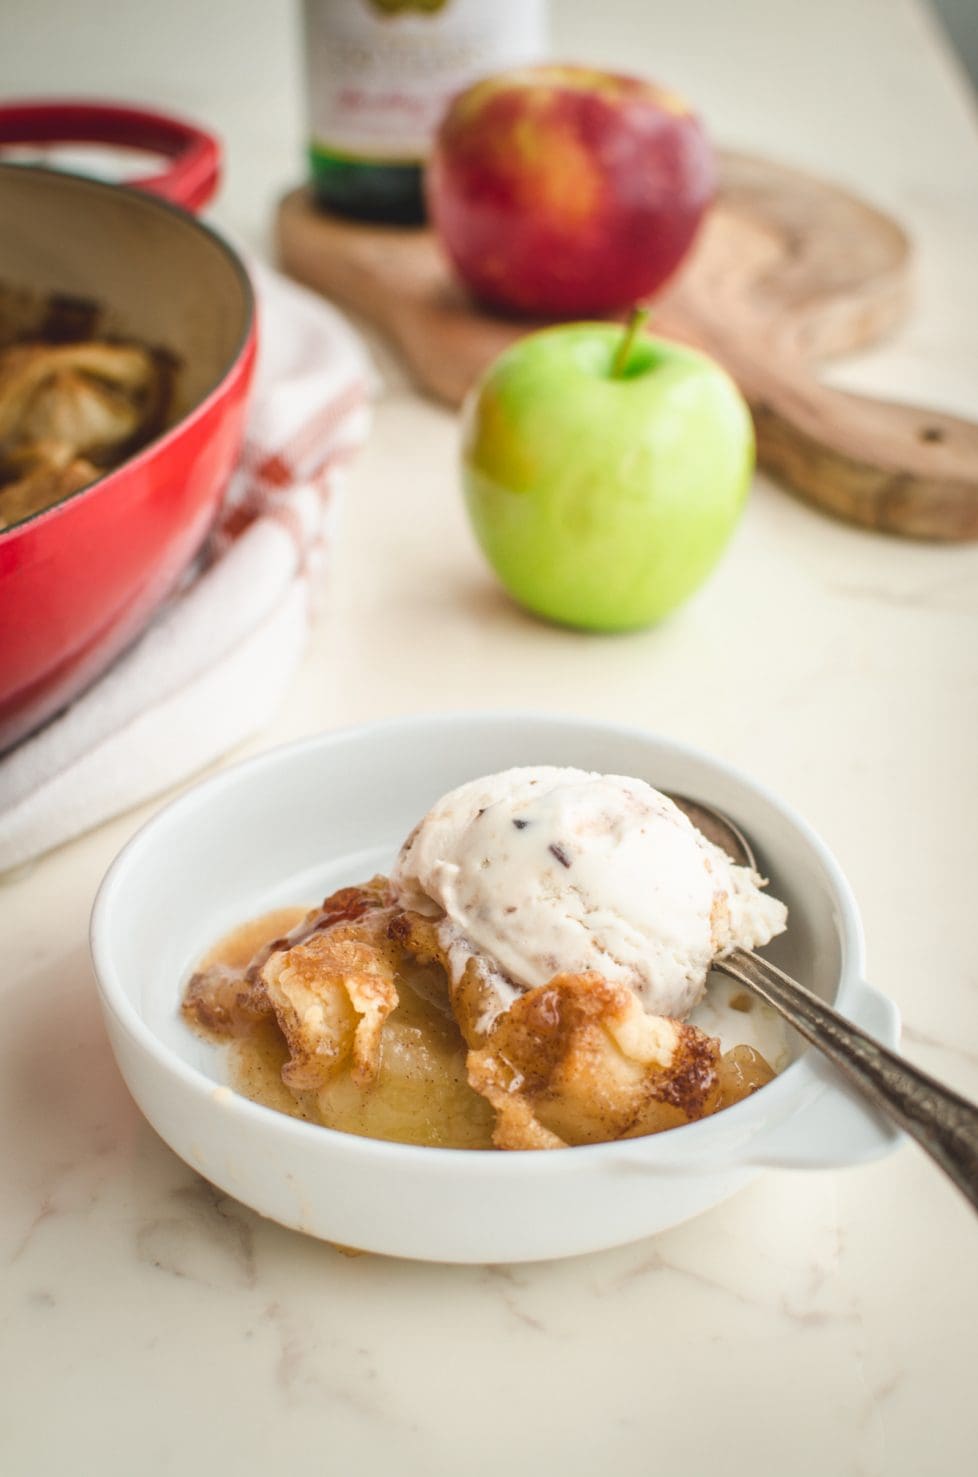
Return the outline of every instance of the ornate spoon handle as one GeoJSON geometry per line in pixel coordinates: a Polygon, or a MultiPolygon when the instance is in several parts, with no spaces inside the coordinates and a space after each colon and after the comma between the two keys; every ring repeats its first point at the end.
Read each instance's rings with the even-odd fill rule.
{"type": "Polygon", "coordinates": [[[729,955],[716,960],[714,967],[759,994],[815,1046],[822,1051],[879,1110],[911,1135],[932,1157],[978,1210],[978,1108],[905,1061],[832,1009],[815,994],[751,951],[736,949],[729,955]]]}

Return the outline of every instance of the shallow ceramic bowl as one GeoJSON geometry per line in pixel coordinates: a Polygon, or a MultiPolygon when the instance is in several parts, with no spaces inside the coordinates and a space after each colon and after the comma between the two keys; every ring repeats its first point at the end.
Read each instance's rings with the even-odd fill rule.
{"type": "Polygon", "coordinates": [[[658,1136],[553,1152],[479,1152],[404,1146],[355,1137],[289,1118],[239,1097],[226,1084],[224,1055],[184,1026],[177,1009],[189,972],[206,947],[242,920],[286,903],[312,903],[335,888],[389,868],[401,840],[436,798],[464,780],[519,764],[555,764],[639,776],[659,787],[703,799],[729,813],[753,840],[774,892],[790,906],[790,929],[769,954],[891,1047],[899,1038],[896,1007],[864,983],[862,931],[850,888],[828,850],[802,819],[766,790],[713,757],[642,731],[582,720],[505,713],[407,719],[333,733],[270,752],[208,779],[159,813],[117,857],[99,892],[92,919],[92,947],[106,1026],[119,1067],[136,1102],[162,1138],[201,1175],[265,1216],[318,1237],[379,1253],[453,1262],[505,1262],[559,1257],[622,1244],[676,1224],[721,1201],[770,1165],[818,1168],[876,1158],[897,1139],[815,1053],[805,1050],[771,1085],[719,1115],[658,1136]]]}

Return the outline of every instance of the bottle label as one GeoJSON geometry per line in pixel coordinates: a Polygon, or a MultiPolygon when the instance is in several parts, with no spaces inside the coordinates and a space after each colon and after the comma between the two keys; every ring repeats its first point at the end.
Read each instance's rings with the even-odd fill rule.
{"type": "Polygon", "coordinates": [[[305,0],[306,61],[313,145],[354,161],[423,163],[434,132],[450,97],[482,75],[542,58],[546,49],[545,0],[305,0]]]}

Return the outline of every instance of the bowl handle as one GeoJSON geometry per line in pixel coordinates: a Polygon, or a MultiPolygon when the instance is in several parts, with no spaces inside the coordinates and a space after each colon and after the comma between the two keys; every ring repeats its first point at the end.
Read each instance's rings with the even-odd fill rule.
{"type": "Polygon", "coordinates": [[[212,199],[220,179],[221,149],[216,137],[179,118],[138,107],[70,100],[8,102],[0,106],[0,159],[4,144],[66,143],[71,142],[102,143],[150,151],[167,159],[166,168],[126,181],[128,185],[159,196],[195,213],[212,199]]]}
{"type": "MultiPolygon", "coordinates": [[[[795,1168],[823,1168],[848,1166],[882,1157],[899,1145],[904,1135],[855,1090],[849,1087],[838,1071],[812,1047],[807,1059],[820,1082],[810,1103],[765,1135],[762,1149],[749,1149],[745,1157],[752,1163],[770,1167],[795,1168]]],[[[900,1038],[900,1016],[893,1001],[863,981],[847,1001],[846,1016],[886,1046],[896,1048],[900,1038]]]]}

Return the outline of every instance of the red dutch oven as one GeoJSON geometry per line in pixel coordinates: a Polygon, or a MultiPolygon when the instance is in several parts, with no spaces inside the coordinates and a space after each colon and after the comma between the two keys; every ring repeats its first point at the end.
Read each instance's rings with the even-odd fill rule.
{"type": "Polygon", "coordinates": [[[0,532],[0,750],[5,749],[66,705],[134,639],[197,553],[217,510],[241,444],[256,349],[255,303],[246,270],[229,246],[180,207],[199,208],[214,194],[220,157],[216,141],[188,124],[139,110],[92,104],[34,104],[0,107],[0,143],[54,140],[123,144],[169,156],[169,169],[125,187],[31,166],[0,163],[0,284],[43,295],[64,294],[96,301],[104,311],[100,331],[169,350],[179,363],[169,428],[122,465],[52,507],[0,532]]]}

